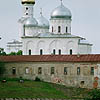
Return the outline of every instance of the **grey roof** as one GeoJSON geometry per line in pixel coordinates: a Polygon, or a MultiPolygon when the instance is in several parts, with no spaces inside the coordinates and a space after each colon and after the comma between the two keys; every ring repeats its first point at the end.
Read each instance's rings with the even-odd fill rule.
{"type": "Polygon", "coordinates": [[[15,40],[12,41],[7,43],[8,44],[22,44],[22,42],[15,40]]]}
{"type": "Polygon", "coordinates": [[[81,39],[79,42],[79,44],[84,45],[93,45],[90,43],[85,39],[81,39]]]}
{"type": "Polygon", "coordinates": [[[24,22],[24,25],[28,27],[31,27],[38,26],[38,23],[36,19],[32,17],[28,17],[24,22]]]}
{"type": "Polygon", "coordinates": [[[49,28],[49,22],[42,14],[37,20],[39,28],[40,27],[45,27],[49,28]]]}
{"type": "Polygon", "coordinates": [[[72,15],[70,10],[67,8],[62,4],[61,5],[54,9],[51,14],[51,18],[71,18],[72,15]]]}
{"type": "Polygon", "coordinates": [[[18,21],[18,22],[23,24],[26,19],[28,18],[26,17],[21,17],[18,21]]]}

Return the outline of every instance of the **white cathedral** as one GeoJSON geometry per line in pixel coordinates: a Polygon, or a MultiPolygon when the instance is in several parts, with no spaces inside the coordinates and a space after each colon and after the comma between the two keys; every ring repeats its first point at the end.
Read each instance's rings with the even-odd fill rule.
{"type": "Polygon", "coordinates": [[[72,15],[70,10],[63,5],[62,0],[60,6],[56,7],[51,13],[50,20],[50,24],[49,22],[43,15],[41,11],[41,15],[38,19],[34,18],[33,10],[35,2],[35,0],[22,0],[23,10],[23,15],[21,19],[19,19],[20,28],[20,32],[19,32],[21,40],[21,42],[20,42],[16,41],[9,44],[9,43],[7,44],[9,52],[12,52],[12,50],[15,50],[11,48],[17,48],[17,50],[22,49],[23,53],[23,55],[49,55],[53,54],[56,55],[77,54],[91,54],[92,50],[92,44],[91,44],[84,38],[77,36],[71,34],[71,27],[72,15]],[[15,43],[23,43],[22,44],[22,48],[16,47],[15,43]]]}

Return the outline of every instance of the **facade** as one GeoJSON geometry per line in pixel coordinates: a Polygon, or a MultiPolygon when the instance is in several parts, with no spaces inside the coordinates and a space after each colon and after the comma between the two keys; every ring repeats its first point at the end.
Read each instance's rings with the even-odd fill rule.
{"type": "Polygon", "coordinates": [[[5,62],[5,66],[6,70],[5,75],[7,77],[15,78],[19,78],[21,77],[25,79],[29,79],[33,80],[37,77],[44,81],[49,82],[55,83],[63,85],[75,87],[88,88],[100,88],[100,55],[33,55],[29,56],[0,56],[0,61],[1,61],[5,62]]]}
{"type": "Polygon", "coordinates": [[[41,10],[40,16],[38,19],[34,18],[33,9],[35,2],[35,0],[22,0],[23,10],[23,16],[19,19],[20,29],[20,33],[19,31],[20,37],[20,38],[23,44],[22,46],[23,55],[42,55],[53,54],[57,55],[62,54],[64,55],[69,54],[91,54],[92,48],[92,44],[91,44],[85,40],[87,39],[78,36],[72,35],[71,31],[71,27],[72,15],[70,10],[64,6],[62,2],[61,1],[61,5],[55,8],[51,13],[50,20],[50,24],[49,22],[43,15],[41,10]]]}
{"type": "Polygon", "coordinates": [[[7,53],[15,52],[19,52],[17,51],[22,50],[22,42],[15,40],[8,42],[7,45],[7,51],[6,49],[7,53]]]}

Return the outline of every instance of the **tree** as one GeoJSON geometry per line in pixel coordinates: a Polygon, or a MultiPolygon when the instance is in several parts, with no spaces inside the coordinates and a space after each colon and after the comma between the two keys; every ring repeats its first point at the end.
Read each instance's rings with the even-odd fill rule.
{"type": "Polygon", "coordinates": [[[17,51],[19,52],[12,52],[7,55],[22,55],[22,50],[17,51]]]}
{"type": "Polygon", "coordinates": [[[22,50],[19,50],[17,53],[17,55],[22,55],[22,50]]]}

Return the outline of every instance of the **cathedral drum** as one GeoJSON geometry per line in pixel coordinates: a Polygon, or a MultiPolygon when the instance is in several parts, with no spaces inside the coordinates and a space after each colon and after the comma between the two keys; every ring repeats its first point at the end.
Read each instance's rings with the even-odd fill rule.
{"type": "Polygon", "coordinates": [[[35,0],[22,0],[22,4],[35,4],[35,0]]]}

